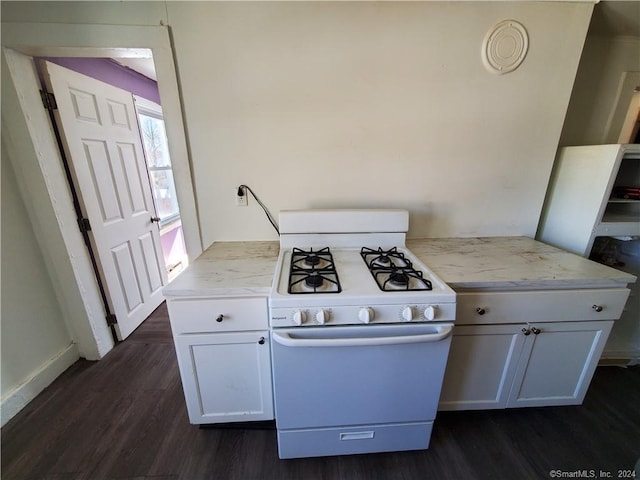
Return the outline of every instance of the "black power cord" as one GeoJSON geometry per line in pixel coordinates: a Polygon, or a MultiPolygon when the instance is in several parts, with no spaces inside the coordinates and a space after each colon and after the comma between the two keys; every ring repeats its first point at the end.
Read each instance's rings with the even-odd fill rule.
{"type": "Polygon", "coordinates": [[[273,217],[266,207],[256,195],[249,186],[243,184],[238,187],[237,196],[244,196],[245,190],[249,192],[264,211],[269,221],[278,234],[280,235],[279,229],[273,217]]]}

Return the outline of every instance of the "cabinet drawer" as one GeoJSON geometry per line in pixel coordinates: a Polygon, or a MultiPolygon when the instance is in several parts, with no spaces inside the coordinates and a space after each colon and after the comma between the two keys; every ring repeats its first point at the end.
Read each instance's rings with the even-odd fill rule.
{"type": "Polygon", "coordinates": [[[268,321],[267,298],[204,299],[181,299],[168,301],[168,307],[172,328],[174,334],[261,330],[268,329],[268,321]],[[221,321],[216,320],[222,315],[221,321]]]}
{"type": "Polygon", "coordinates": [[[301,458],[315,456],[328,456],[395,451],[428,449],[433,422],[423,423],[397,424],[390,424],[366,426],[289,430],[278,430],[278,446],[280,459],[293,458],[301,458]]]}
{"type": "Polygon", "coordinates": [[[628,288],[618,289],[576,290],[492,292],[457,293],[457,325],[472,324],[490,324],[551,321],[615,320],[620,317],[629,293],[628,288]]]}

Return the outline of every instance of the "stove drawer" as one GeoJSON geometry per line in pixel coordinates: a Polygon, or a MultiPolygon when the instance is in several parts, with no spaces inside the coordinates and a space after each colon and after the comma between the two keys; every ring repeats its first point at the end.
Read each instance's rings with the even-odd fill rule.
{"type": "Polygon", "coordinates": [[[309,429],[301,430],[278,430],[278,449],[280,459],[297,458],[395,451],[428,449],[433,422],[421,422],[406,424],[390,424],[365,426],[309,429]]]}
{"type": "Polygon", "coordinates": [[[168,300],[168,309],[174,334],[262,330],[268,329],[268,310],[266,297],[254,298],[209,299],[205,298],[175,299],[168,300]]]}
{"type": "Polygon", "coordinates": [[[456,325],[473,324],[492,324],[548,321],[616,320],[620,317],[629,293],[627,288],[617,289],[573,290],[493,292],[458,293],[456,325]]]}

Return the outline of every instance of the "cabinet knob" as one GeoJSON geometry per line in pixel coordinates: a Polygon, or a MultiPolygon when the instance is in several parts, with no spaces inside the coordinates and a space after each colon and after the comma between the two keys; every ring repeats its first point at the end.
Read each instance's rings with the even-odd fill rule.
{"type": "Polygon", "coordinates": [[[522,329],[522,333],[526,336],[530,335],[531,334],[531,330],[529,328],[523,327],[522,329]]]}
{"type": "Polygon", "coordinates": [[[264,337],[260,337],[259,342],[258,340],[258,344],[263,345],[265,344],[265,339],[264,337]]]}
{"type": "Polygon", "coordinates": [[[225,315],[221,314],[216,318],[216,322],[220,323],[221,322],[223,321],[224,316],[225,315]]]}
{"type": "Polygon", "coordinates": [[[593,305],[592,308],[597,312],[601,312],[603,311],[603,307],[600,305],[593,305]]]}
{"type": "Polygon", "coordinates": [[[477,314],[482,315],[484,315],[486,312],[484,308],[480,307],[476,308],[476,310],[477,314]]]}
{"type": "Polygon", "coordinates": [[[535,327],[532,327],[530,331],[536,335],[540,334],[541,332],[541,330],[535,327]]]}

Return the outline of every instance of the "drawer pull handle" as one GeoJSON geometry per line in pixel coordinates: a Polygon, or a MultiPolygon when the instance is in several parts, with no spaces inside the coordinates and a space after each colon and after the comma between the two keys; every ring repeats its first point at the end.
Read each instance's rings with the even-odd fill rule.
{"type": "Polygon", "coordinates": [[[223,321],[224,316],[225,315],[221,314],[216,318],[216,322],[220,323],[221,322],[223,321]]]}
{"type": "Polygon", "coordinates": [[[264,337],[260,337],[259,342],[258,340],[258,344],[263,345],[265,344],[265,339],[264,337]]]}
{"type": "Polygon", "coordinates": [[[484,315],[486,312],[484,308],[480,307],[476,308],[476,311],[478,315],[484,315]]]}
{"type": "Polygon", "coordinates": [[[600,305],[593,305],[592,308],[597,312],[601,312],[603,311],[603,307],[600,305]]]}
{"type": "Polygon", "coordinates": [[[537,335],[541,333],[541,330],[535,327],[532,327],[531,330],[532,333],[534,333],[534,335],[537,335]]]}
{"type": "Polygon", "coordinates": [[[531,330],[529,328],[523,327],[522,329],[522,333],[526,336],[530,335],[531,334],[531,330]]]}
{"type": "Polygon", "coordinates": [[[359,440],[374,439],[374,431],[364,431],[362,432],[350,432],[340,433],[339,437],[340,441],[351,440],[359,440]]]}

